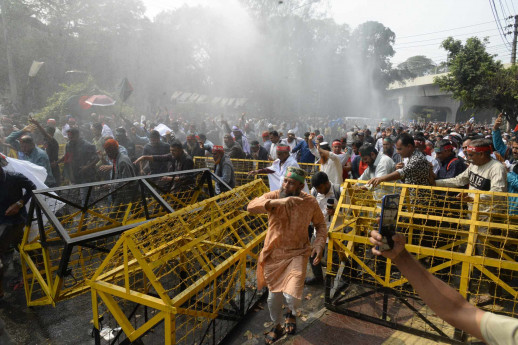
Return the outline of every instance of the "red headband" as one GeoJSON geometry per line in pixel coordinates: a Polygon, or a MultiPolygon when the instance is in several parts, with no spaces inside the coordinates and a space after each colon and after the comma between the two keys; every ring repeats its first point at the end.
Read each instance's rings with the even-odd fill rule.
{"type": "Polygon", "coordinates": [[[453,145],[449,144],[447,144],[440,148],[440,152],[447,150],[452,150],[454,149],[453,145]]]}
{"type": "Polygon", "coordinates": [[[468,146],[467,149],[468,152],[491,152],[492,150],[492,146],[490,145],[488,146],[475,147],[473,146],[468,146]]]}
{"type": "Polygon", "coordinates": [[[213,154],[214,153],[219,152],[224,152],[224,150],[223,146],[214,145],[212,149],[213,154]]]}
{"type": "Polygon", "coordinates": [[[340,146],[341,148],[341,143],[342,145],[341,141],[337,140],[335,140],[334,142],[333,140],[332,146],[340,146]]]}
{"type": "Polygon", "coordinates": [[[288,146],[277,146],[277,152],[290,152],[290,147],[288,146]]]}

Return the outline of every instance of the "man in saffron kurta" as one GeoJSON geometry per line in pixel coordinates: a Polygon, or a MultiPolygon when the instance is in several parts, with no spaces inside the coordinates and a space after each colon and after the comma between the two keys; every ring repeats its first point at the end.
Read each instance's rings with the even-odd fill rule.
{"type": "Polygon", "coordinates": [[[281,189],[267,193],[262,196],[251,201],[248,207],[248,211],[255,214],[268,213],[269,225],[263,249],[259,257],[257,272],[258,289],[268,286],[269,291],[268,304],[274,327],[266,337],[267,344],[272,343],[282,335],[280,320],[282,313],[283,295],[289,308],[286,317],[285,329],[287,333],[294,334],[296,326],[294,314],[301,302],[308,259],[310,255],[315,257],[314,264],[318,264],[321,260],[327,233],[327,229],[324,217],[315,198],[306,193],[302,192],[304,185],[304,171],[298,168],[290,167],[285,174],[281,189]],[[312,247],[306,232],[311,221],[314,225],[317,235],[312,247]]]}

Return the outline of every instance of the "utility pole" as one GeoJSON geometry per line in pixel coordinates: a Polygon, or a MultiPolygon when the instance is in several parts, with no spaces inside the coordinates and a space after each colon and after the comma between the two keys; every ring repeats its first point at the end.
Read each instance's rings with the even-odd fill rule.
{"type": "Polygon", "coordinates": [[[511,60],[511,64],[513,64],[513,66],[516,62],[516,52],[517,48],[518,28],[518,15],[515,15],[514,18],[515,20],[513,34],[512,51],[511,60]]]}

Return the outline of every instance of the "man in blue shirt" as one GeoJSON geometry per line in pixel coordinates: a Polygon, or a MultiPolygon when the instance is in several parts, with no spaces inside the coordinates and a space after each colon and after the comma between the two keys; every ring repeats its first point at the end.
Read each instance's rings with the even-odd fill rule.
{"type": "Polygon", "coordinates": [[[47,177],[44,183],[48,186],[51,187],[55,186],[56,182],[53,175],[49,158],[46,152],[36,146],[33,137],[27,134],[32,129],[30,125],[23,129],[12,133],[6,138],[6,142],[18,151],[18,155],[19,159],[28,161],[32,163],[45,168],[47,173],[47,177]]]}
{"type": "Polygon", "coordinates": [[[311,133],[307,132],[304,135],[304,140],[299,143],[298,145],[293,148],[292,153],[296,153],[300,150],[300,154],[297,154],[297,161],[300,163],[315,163],[315,157],[311,152],[308,145],[308,142],[310,134],[311,133]]]}
{"type": "MultiPolygon", "coordinates": [[[[500,129],[503,119],[503,115],[499,114],[496,120],[493,128],[492,135],[493,144],[495,149],[502,157],[506,158],[508,151],[508,147],[503,141],[500,129]]],[[[509,157],[509,163],[511,164],[510,168],[511,172],[513,168],[518,159],[518,140],[514,139],[512,142],[512,157],[509,157]]]]}
{"type": "Polygon", "coordinates": [[[25,206],[32,196],[32,190],[36,189],[35,184],[22,174],[9,172],[3,169],[8,163],[4,155],[0,154],[0,299],[5,295],[2,286],[4,272],[9,261],[12,253],[12,248],[16,248],[23,236],[23,227],[27,220],[27,214],[25,206]]]}
{"type": "MultiPolygon", "coordinates": [[[[516,163],[518,159],[518,136],[515,136],[512,140],[512,156],[509,160],[510,165],[508,175],[507,173],[508,193],[518,193],[518,166],[516,163]]],[[[500,128],[503,120],[503,115],[500,113],[495,122],[492,133],[493,144],[496,151],[504,157],[507,151],[507,147],[502,139],[500,128]]],[[[509,199],[509,214],[514,215],[518,215],[518,197],[510,196],[509,199]]]]}

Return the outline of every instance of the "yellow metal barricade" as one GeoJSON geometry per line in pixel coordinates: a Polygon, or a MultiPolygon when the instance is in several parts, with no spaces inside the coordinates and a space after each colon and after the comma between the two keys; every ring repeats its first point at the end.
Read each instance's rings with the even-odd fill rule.
{"type": "Polygon", "coordinates": [[[475,191],[470,190],[385,183],[373,192],[359,188],[366,181],[346,180],[340,201],[330,228],[327,261],[326,306],[330,309],[370,321],[434,339],[440,339],[453,342],[465,340],[465,336],[438,318],[426,307],[390,260],[372,255],[369,239],[369,231],[377,228],[377,218],[380,212],[381,198],[383,194],[400,194],[398,230],[407,237],[406,249],[432,273],[456,289],[470,302],[484,309],[516,317],[518,289],[518,265],[516,261],[518,244],[518,215],[517,194],[475,191]]]}
{"type": "Polygon", "coordinates": [[[66,149],[66,144],[59,144],[58,155],[59,157],[63,157],[65,153],[66,149]]]}
{"type": "Polygon", "coordinates": [[[146,176],[127,179],[68,186],[34,192],[29,213],[34,220],[31,225],[26,227],[20,248],[21,262],[27,304],[31,306],[52,304],[85,292],[89,288],[85,282],[93,274],[117,240],[120,233],[145,222],[150,219],[156,218],[213,196],[213,192],[205,187],[212,179],[212,175],[206,168],[190,171],[151,176],[146,176]]]}
{"type": "MultiPolygon", "coordinates": [[[[272,161],[271,161],[240,159],[231,159],[234,170],[236,181],[236,186],[242,185],[257,179],[262,179],[266,185],[269,185],[267,174],[249,175],[249,172],[270,167],[272,165],[272,161]]],[[[315,173],[320,170],[320,164],[304,163],[298,163],[300,168],[306,171],[307,174],[306,179],[308,186],[311,190],[311,176],[315,173]]],[[[214,169],[214,160],[210,157],[194,157],[194,162],[195,168],[207,168],[214,169]]]]}
{"type": "Polygon", "coordinates": [[[100,336],[103,330],[122,329],[116,336],[121,340],[126,337],[132,342],[142,338],[143,343],[176,344],[218,343],[236,322],[241,319],[257,296],[255,284],[255,269],[259,252],[267,230],[267,217],[249,214],[245,209],[250,200],[269,191],[262,181],[256,180],[233,190],[148,222],[124,233],[117,242],[89,282],[91,287],[96,344],[114,339],[100,336]],[[101,328],[100,318],[104,314],[101,328]]]}

